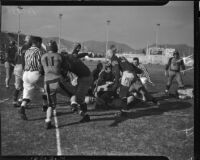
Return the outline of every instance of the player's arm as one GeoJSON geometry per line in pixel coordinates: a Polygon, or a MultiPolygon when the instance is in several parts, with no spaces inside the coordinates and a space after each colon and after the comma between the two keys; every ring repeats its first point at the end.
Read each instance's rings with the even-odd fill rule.
{"type": "Polygon", "coordinates": [[[22,52],[21,55],[22,65],[23,71],[25,67],[25,52],[22,52]]]}
{"type": "Polygon", "coordinates": [[[117,61],[113,61],[112,64],[112,72],[114,75],[114,82],[111,88],[112,91],[116,91],[119,85],[120,74],[119,63],[117,61]]]}
{"type": "Polygon", "coordinates": [[[171,57],[168,61],[168,62],[165,67],[165,71],[167,71],[169,68],[171,64],[172,59],[171,57]]]}
{"type": "Polygon", "coordinates": [[[186,70],[184,69],[186,68],[183,60],[181,60],[180,65],[182,70],[186,70]]]}
{"type": "Polygon", "coordinates": [[[34,64],[35,62],[38,68],[38,69],[40,73],[42,68],[40,67],[42,67],[41,60],[41,52],[39,51],[37,51],[35,55],[34,64]]]}
{"type": "Polygon", "coordinates": [[[148,71],[144,65],[141,65],[143,72],[148,81],[148,82],[152,83],[150,75],[148,71]]]}
{"type": "Polygon", "coordinates": [[[89,53],[80,53],[78,54],[74,54],[74,56],[76,56],[78,58],[82,58],[89,55],[87,54],[89,53]]]}
{"type": "Polygon", "coordinates": [[[132,64],[133,67],[136,74],[142,74],[143,72],[143,70],[139,68],[132,64]]]}
{"type": "Polygon", "coordinates": [[[44,56],[42,54],[41,61],[41,67],[40,74],[43,75],[45,74],[44,68],[44,64],[43,61],[44,63],[43,58],[44,56]]]}

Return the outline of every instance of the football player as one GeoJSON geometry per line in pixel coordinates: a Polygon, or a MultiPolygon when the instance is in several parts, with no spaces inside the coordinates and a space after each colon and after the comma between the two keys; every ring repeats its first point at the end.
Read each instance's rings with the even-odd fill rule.
{"type": "Polygon", "coordinates": [[[51,119],[52,119],[53,110],[56,106],[57,101],[56,100],[56,93],[61,93],[62,95],[66,95],[67,97],[71,97],[75,92],[75,90],[76,88],[65,81],[62,75],[62,69],[64,69],[64,65],[63,64],[64,62],[62,57],[59,53],[58,55],[58,50],[57,43],[54,41],[50,41],[47,46],[47,50],[48,52],[46,54],[42,55],[41,62],[43,68],[44,76],[44,87],[47,98],[48,104],[46,112],[46,118],[45,120],[46,128],[49,129],[52,127],[51,119]]]}
{"type": "Polygon", "coordinates": [[[142,73],[141,74],[137,74],[145,88],[147,89],[147,86],[148,82],[152,84],[152,82],[148,71],[145,66],[141,63],[139,62],[139,58],[138,57],[134,57],[133,60],[133,65],[137,67],[142,70],[142,73]]]}
{"type": "Polygon", "coordinates": [[[116,97],[117,93],[110,90],[111,85],[112,86],[114,79],[114,74],[112,72],[111,65],[112,64],[108,63],[105,65],[105,69],[101,72],[99,74],[99,78],[97,79],[96,88],[96,94],[95,92],[96,98],[96,104],[95,109],[108,109],[109,105],[112,101],[113,98],[116,97]]]}
{"type": "Polygon", "coordinates": [[[109,59],[112,66],[112,71],[115,76],[114,78],[114,82],[111,88],[111,91],[116,92],[119,86],[120,88],[119,94],[120,100],[120,105],[121,107],[120,112],[115,116],[118,117],[125,116],[128,108],[127,103],[127,98],[129,95],[129,88],[131,85],[136,79],[136,73],[133,69],[133,66],[124,58],[119,58],[114,54],[116,54],[116,50],[115,46],[111,46],[109,50],[106,53],[106,57],[109,59]],[[122,72],[121,85],[120,82],[120,70],[122,72]]]}
{"type": "Polygon", "coordinates": [[[169,94],[169,90],[171,86],[173,80],[175,77],[178,84],[178,88],[183,90],[184,86],[180,70],[185,70],[185,66],[183,61],[184,60],[180,59],[179,53],[176,49],[174,53],[173,52],[173,57],[170,58],[165,68],[165,75],[167,78],[167,82],[165,92],[167,94],[169,94]]]}
{"type": "Polygon", "coordinates": [[[73,111],[77,111],[77,109],[80,109],[79,114],[80,114],[84,117],[83,118],[80,122],[85,122],[90,121],[90,117],[89,116],[86,112],[87,112],[87,105],[85,102],[85,98],[88,92],[90,86],[92,85],[93,79],[90,69],[79,59],[81,58],[76,57],[72,54],[65,54],[63,58],[65,67],[63,67],[65,72],[65,77],[69,71],[77,76],[77,80],[76,91],[74,95],[74,96],[71,97],[71,103],[72,109],[73,111]]]}
{"type": "Polygon", "coordinates": [[[15,43],[15,41],[11,41],[10,40],[9,45],[6,49],[5,56],[5,62],[4,66],[5,64],[6,74],[6,78],[5,80],[6,88],[9,88],[9,84],[11,79],[14,68],[15,59],[18,51],[17,47],[15,43]]]}

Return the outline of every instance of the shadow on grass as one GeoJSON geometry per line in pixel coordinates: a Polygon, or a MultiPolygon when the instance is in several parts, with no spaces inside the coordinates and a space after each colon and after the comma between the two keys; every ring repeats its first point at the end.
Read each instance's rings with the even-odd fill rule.
{"type": "Polygon", "coordinates": [[[46,117],[42,117],[34,118],[30,119],[29,116],[27,121],[31,121],[44,120],[46,119],[46,117]]]}
{"type": "Polygon", "coordinates": [[[59,112],[57,111],[56,115],[57,117],[70,114],[73,114],[73,112],[69,111],[71,112],[59,112]]]}
{"type": "Polygon", "coordinates": [[[167,103],[163,103],[157,108],[150,108],[145,110],[141,110],[133,112],[127,113],[126,117],[124,117],[116,118],[113,123],[110,124],[111,127],[117,126],[120,123],[129,119],[134,119],[146,116],[158,115],[162,115],[165,111],[166,112],[174,110],[179,110],[186,109],[192,106],[191,103],[187,102],[165,102],[167,103]]]}
{"type": "MultiPolygon", "coordinates": [[[[110,115],[114,115],[111,117],[104,117],[93,119],[92,118],[90,122],[101,121],[115,120],[108,126],[112,127],[116,126],[120,123],[129,119],[134,119],[147,116],[160,115],[161,115],[165,112],[166,112],[174,110],[179,110],[186,109],[192,106],[191,105],[189,102],[165,102],[167,103],[163,103],[157,108],[148,108],[143,110],[139,110],[134,112],[129,112],[126,117],[116,118],[114,116],[115,113],[104,113],[95,115],[95,114],[89,116],[99,116],[110,115]]],[[[81,124],[78,120],[77,122],[67,123],[69,124],[60,125],[59,128],[62,128],[66,126],[70,126],[74,125],[81,124]]],[[[90,123],[88,122],[87,122],[85,123],[90,123]]]]}
{"type": "MultiPolygon", "coordinates": [[[[57,117],[70,114],[74,114],[71,112],[57,112],[56,115],[57,117]]],[[[34,121],[41,120],[45,120],[47,118],[45,117],[40,117],[38,118],[28,119],[28,121],[34,121]]],[[[44,114],[46,114],[45,111],[44,114]]]]}

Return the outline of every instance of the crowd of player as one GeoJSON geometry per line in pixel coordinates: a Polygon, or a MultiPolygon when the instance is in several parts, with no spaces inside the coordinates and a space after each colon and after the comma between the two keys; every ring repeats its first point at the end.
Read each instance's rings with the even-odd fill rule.
{"type": "MultiPolygon", "coordinates": [[[[71,111],[78,113],[82,117],[80,122],[86,122],[90,121],[90,117],[87,111],[87,103],[88,103],[95,99],[95,109],[109,109],[113,107],[113,100],[118,99],[119,112],[115,116],[119,118],[126,116],[130,106],[134,100],[139,98],[145,102],[149,101],[153,102],[155,106],[159,106],[159,102],[148,91],[147,83],[155,84],[151,80],[147,69],[139,61],[137,57],[133,58],[133,63],[129,62],[125,57],[117,57],[116,54],[117,50],[113,44],[106,52],[106,57],[107,61],[103,65],[100,61],[92,72],[90,70],[80,58],[93,55],[90,53],[79,53],[81,49],[81,44],[79,43],[75,44],[71,54],[63,51],[59,53],[57,44],[55,41],[51,41],[46,44],[46,48],[42,47],[42,38],[34,36],[26,36],[25,42],[20,51],[18,51],[14,41],[12,41],[6,51],[5,67],[6,69],[6,86],[8,89],[10,80],[13,71],[14,69],[15,81],[15,87],[13,103],[14,107],[19,107],[19,114],[22,120],[27,120],[26,110],[27,106],[31,101],[33,97],[33,92],[39,81],[43,81],[44,92],[41,92],[41,98],[43,102],[43,110],[46,114],[45,124],[47,129],[52,128],[52,122],[51,122],[53,111],[56,107],[57,102],[56,98],[56,94],[59,93],[71,99],[70,100],[71,111]],[[19,102],[20,91],[22,94],[22,101],[19,102]],[[90,97],[88,102],[88,96],[90,97]]],[[[179,58],[179,54],[176,50],[174,53],[174,57],[170,58],[168,63],[165,69],[165,73],[168,79],[165,91],[167,95],[173,79],[175,76],[180,88],[184,87],[180,72],[181,66],[184,70],[185,68],[183,61],[179,58]]]]}

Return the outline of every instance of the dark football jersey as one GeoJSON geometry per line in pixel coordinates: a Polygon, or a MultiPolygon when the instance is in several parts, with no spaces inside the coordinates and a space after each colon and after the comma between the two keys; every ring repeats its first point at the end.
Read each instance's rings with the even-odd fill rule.
{"type": "Polygon", "coordinates": [[[97,85],[100,86],[98,85],[103,85],[108,81],[113,82],[114,80],[114,76],[112,72],[108,73],[104,71],[100,72],[98,81],[97,85]]]}
{"type": "Polygon", "coordinates": [[[68,54],[69,55],[66,55],[62,58],[64,58],[64,65],[67,66],[63,68],[66,68],[66,72],[67,70],[75,74],[79,77],[85,77],[90,76],[91,72],[89,68],[78,58],[68,54]]]}

